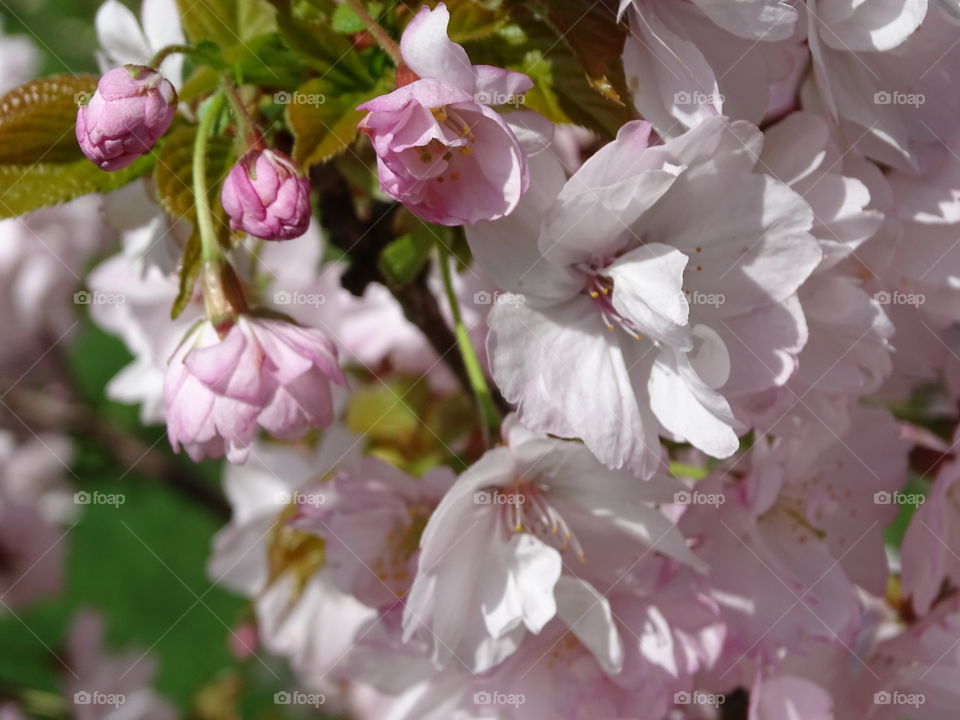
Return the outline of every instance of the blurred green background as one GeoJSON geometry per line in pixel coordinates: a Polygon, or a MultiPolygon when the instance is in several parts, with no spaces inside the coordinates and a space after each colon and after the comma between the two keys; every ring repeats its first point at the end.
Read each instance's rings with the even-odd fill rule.
{"type": "MultiPolygon", "coordinates": [[[[97,46],[93,20],[101,0],[0,0],[0,13],[5,34],[21,33],[30,36],[43,54],[44,60],[39,74],[96,71],[93,53],[97,46]]],[[[138,3],[123,2],[138,12],[138,3]]]]}

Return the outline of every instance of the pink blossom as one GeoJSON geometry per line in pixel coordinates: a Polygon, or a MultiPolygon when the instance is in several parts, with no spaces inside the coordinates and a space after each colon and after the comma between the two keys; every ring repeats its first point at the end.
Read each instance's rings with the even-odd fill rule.
{"type": "Polygon", "coordinates": [[[651,125],[636,121],[622,127],[617,139],[596,153],[565,183],[561,167],[546,153],[531,159],[536,183],[512,216],[469,228],[466,233],[477,263],[494,282],[523,300],[499,304],[491,311],[489,349],[493,374],[506,399],[517,404],[519,419],[538,432],[581,438],[603,463],[648,477],[660,461],[658,434],[687,441],[716,458],[736,452],[741,424],[734,416],[728,398],[784,384],[796,367],[795,357],[807,338],[795,293],[821,260],[821,250],[809,232],[814,216],[808,204],[785,185],[755,170],[762,138],[752,125],[715,118],[662,145],[650,145],[651,125]],[[756,366],[755,357],[776,359],[775,369],[740,377],[741,366],[756,366]],[[731,338],[728,330],[755,318],[755,330],[731,338]]]}
{"type": "Polygon", "coordinates": [[[447,468],[437,468],[418,480],[375,458],[366,458],[339,470],[325,489],[324,503],[300,503],[297,514],[290,522],[292,526],[324,538],[325,562],[331,569],[333,581],[341,591],[352,595],[369,606],[377,608],[393,605],[408,592],[416,572],[420,534],[431,513],[455,480],[455,474],[447,468]]]}
{"type": "Polygon", "coordinates": [[[653,550],[687,562],[697,562],[672,524],[653,504],[670,500],[679,485],[662,476],[643,484],[627,473],[603,468],[582,444],[542,437],[525,429],[511,416],[502,429],[505,445],[489,451],[457,480],[434,511],[423,532],[418,570],[404,609],[404,638],[425,640],[436,663],[447,664],[455,657],[478,673],[491,668],[515,651],[527,633],[537,634],[558,614],[566,623],[581,619],[597,628],[607,627],[593,647],[603,667],[617,673],[624,663],[623,645],[616,630],[610,628],[609,606],[598,588],[630,566],[638,556],[653,550]]]}
{"type": "Polygon", "coordinates": [[[280,439],[296,439],[312,427],[326,427],[333,420],[332,383],[344,384],[345,380],[338,366],[335,346],[323,332],[279,320],[241,316],[221,338],[209,322],[203,322],[188,335],[169,362],[164,384],[164,399],[169,438],[175,451],[182,445],[192,458],[227,456],[232,463],[246,462],[258,425],[280,439]]]}
{"type": "Polygon", "coordinates": [[[459,225],[499,218],[511,212],[528,186],[527,157],[521,143],[543,146],[544,119],[530,112],[514,112],[503,118],[492,106],[518,102],[521,94],[533,86],[528,76],[495,67],[471,64],[464,49],[446,36],[450,13],[442,2],[432,11],[425,5],[407,27],[400,42],[405,64],[419,79],[361,105],[358,109],[370,111],[359,127],[371,140],[378,157],[379,182],[384,191],[424,220],[442,225],[459,225]]]}

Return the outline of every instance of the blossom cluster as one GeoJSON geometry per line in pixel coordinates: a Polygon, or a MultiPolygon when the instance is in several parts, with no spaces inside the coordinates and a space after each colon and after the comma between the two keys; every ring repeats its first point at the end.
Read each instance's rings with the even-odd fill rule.
{"type": "MultiPolygon", "coordinates": [[[[326,107],[331,97],[226,74],[215,90],[183,78],[179,48],[201,65],[210,51],[183,33],[172,0],[146,0],[143,22],[114,0],[97,13],[102,77],[75,114],[78,148],[106,175],[156,161],[154,176],[1,223],[0,266],[14,347],[0,351],[0,377],[39,376],[51,335],[69,341],[73,290],[96,326],[121,340],[133,358],[106,386],[109,399],[138,405],[141,423],[165,425],[171,452],[218,460],[232,517],[213,539],[206,570],[211,581],[247,599],[250,611],[229,631],[236,658],[283,657],[296,679],[274,699],[366,720],[595,719],[944,720],[960,699],[960,523],[960,130],[960,16],[951,0],[619,0],[583,13],[624,36],[613,60],[623,76],[579,81],[617,122],[606,134],[554,115],[563,78],[544,88],[549,52],[505,67],[475,63],[518,36],[464,32],[475,3],[434,3],[377,19],[352,0],[333,11],[367,26],[351,36],[350,54],[395,66],[387,83],[357,94],[339,117],[326,107]],[[191,199],[185,211],[161,182],[186,134],[192,165],[177,177],[191,199]],[[305,154],[304,137],[342,133],[352,132],[337,158],[322,144],[305,154]],[[403,252],[415,269],[406,275],[389,263],[403,252]],[[310,133],[296,118],[311,111],[310,133]]],[[[58,591],[62,558],[46,551],[69,520],[60,472],[72,451],[62,433],[26,440],[0,434],[0,611],[58,591]]],[[[146,686],[149,673],[128,686],[157,718],[170,711],[146,686]]],[[[75,644],[95,644],[96,618],[75,621],[75,644]]],[[[563,17],[564,2],[543,2],[549,18],[563,17]]]]}

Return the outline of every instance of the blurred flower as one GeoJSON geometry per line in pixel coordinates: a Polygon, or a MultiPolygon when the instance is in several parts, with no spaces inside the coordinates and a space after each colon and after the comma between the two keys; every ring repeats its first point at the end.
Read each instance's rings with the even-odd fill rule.
{"type": "Polygon", "coordinates": [[[156,669],[154,661],[147,653],[135,651],[113,656],[106,654],[102,646],[103,620],[97,614],[88,611],[77,614],[70,628],[67,645],[70,674],[66,682],[66,692],[72,712],[70,716],[80,720],[174,720],[177,716],[172,705],[148,686],[156,669]]]}
{"type": "MultiPolygon", "coordinates": [[[[184,44],[185,40],[180,20],[180,15],[175,0],[143,0],[141,7],[141,23],[130,9],[117,0],[106,0],[98,10],[94,21],[101,49],[96,56],[102,73],[115,66],[128,64],[147,65],[159,51],[167,46],[184,44]]],[[[182,83],[183,54],[173,52],[157,68],[178,90],[182,83]]]]}

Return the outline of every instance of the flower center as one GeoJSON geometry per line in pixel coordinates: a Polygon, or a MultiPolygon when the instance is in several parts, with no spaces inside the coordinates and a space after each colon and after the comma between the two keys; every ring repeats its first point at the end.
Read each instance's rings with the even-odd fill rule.
{"type": "Polygon", "coordinates": [[[463,176],[457,167],[461,158],[468,158],[474,153],[471,144],[476,141],[471,126],[462,117],[459,113],[445,106],[430,109],[437,122],[457,138],[449,145],[438,139],[433,139],[425,145],[414,148],[419,160],[423,165],[430,166],[436,163],[445,163],[442,173],[433,178],[439,185],[449,180],[457,183],[463,176]]]}
{"type": "Polygon", "coordinates": [[[406,593],[410,579],[409,564],[410,558],[418,551],[420,538],[430,516],[430,508],[423,506],[414,506],[407,508],[408,517],[395,523],[385,537],[386,545],[384,551],[374,562],[372,568],[379,580],[393,589],[398,598],[406,593]]]}
{"type": "Polygon", "coordinates": [[[491,502],[495,504],[503,524],[510,535],[521,533],[530,533],[546,544],[563,553],[570,548],[582,563],[586,563],[586,557],[581,544],[570,526],[556,507],[551,503],[547,494],[540,486],[530,483],[502,488],[492,488],[490,492],[491,502]]]}
{"type": "Polygon", "coordinates": [[[608,330],[612,331],[618,327],[633,337],[637,340],[643,340],[644,337],[637,325],[631,320],[620,314],[612,304],[612,300],[614,289],[614,283],[611,278],[601,273],[603,268],[594,263],[577,266],[577,268],[587,275],[587,279],[584,290],[592,300],[608,330]]]}

